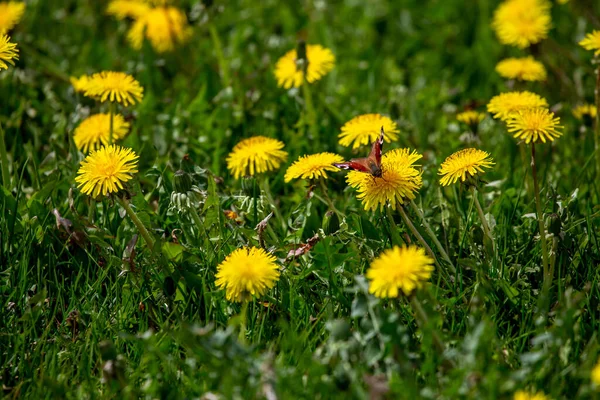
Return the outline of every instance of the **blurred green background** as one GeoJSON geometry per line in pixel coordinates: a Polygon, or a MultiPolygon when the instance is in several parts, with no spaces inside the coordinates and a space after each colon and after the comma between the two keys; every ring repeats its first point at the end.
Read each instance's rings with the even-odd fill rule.
{"type": "MultiPolygon", "coordinates": [[[[526,51],[501,46],[489,26],[497,1],[477,0],[379,1],[174,1],[186,13],[195,33],[189,42],[172,53],[157,55],[147,43],[141,51],[132,50],[125,39],[130,23],[106,15],[104,1],[29,0],[23,21],[10,33],[21,54],[16,67],[0,73],[0,122],[5,129],[14,187],[0,194],[0,224],[0,366],[3,394],[9,398],[216,398],[312,398],[510,398],[519,387],[543,390],[553,398],[596,398],[588,377],[598,354],[598,181],[593,169],[593,131],[571,117],[571,107],[594,100],[595,77],[591,54],[576,44],[587,32],[600,27],[600,3],[592,0],[553,4],[551,37],[526,51]],[[240,311],[213,287],[215,266],[237,246],[257,243],[253,220],[243,211],[249,195],[244,179],[236,181],[226,170],[226,154],[243,138],[261,134],[284,141],[290,162],[305,154],[331,150],[349,158],[357,154],[336,144],[340,127],[351,118],[371,111],[388,115],[400,125],[400,139],[387,148],[409,147],[423,154],[423,188],[416,200],[460,267],[455,281],[443,284],[436,274],[422,301],[451,346],[446,355],[434,352],[429,334],[417,328],[406,300],[379,302],[369,295],[362,275],[371,258],[394,242],[389,222],[381,212],[365,213],[341,173],[328,180],[329,194],[348,217],[335,234],[326,231],[309,256],[284,263],[283,277],[271,294],[251,304],[248,341],[242,344],[231,321],[240,311]],[[106,70],[126,71],[144,86],[144,101],[121,111],[132,123],[132,131],[122,143],[140,154],[139,185],[134,186],[132,201],[142,218],[165,243],[161,256],[139,245],[133,256],[128,245],[135,230],[109,199],[99,202],[94,217],[88,199],[75,188],[74,178],[82,157],[73,144],[72,131],[90,113],[107,109],[74,92],[68,77],[106,70]],[[531,90],[545,97],[564,125],[564,137],[537,150],[548,219],[559,242],[552,317],[547,326],[535,325],[535,305],[541,278],[533,199],[529,186],[529,162],[503,124],[486,117],[473,144],[454,117],[468,106],[483,111],[490,97],[512,88],[531,90]],[[501,255],[497,275],[484,282],[474,279],[474,271],[484,263],[482,233],[472,214],[472,203],[461,188],[439,189],[437,166],[455,150],[474,145],[491,153],[497,166],[487,174],[483,197],[494,224],[501,255]],[[335,70],[311,87],[318,123],[318,137],[311,136],[304,117],[302,91],[278,88],[272,71],[278,58],[294,47],[302,31],[310,43],[329,47],[336,56],[335,70]],[[199,168],[196,182],[208,193],[202,216],[209,239],[190,238],[191,221],[169,211],[173,174],[186,154],[199,168]],[[505,83],[493,69],[502,58],[532,53],[549,70],[546,82],[524,85],[505,83]],[[245,222],[226,221],[221,211],[235,208],[245,222]],[[64,217],[84,239],[66,233],[64,217]],[[455,360],[457,368],[445,368],[446,360],[455,360]]],[[[266,240],[281,261],[295,245],[320,232],[327,207],[308,195],[305,182],[283,183],[284,168],[268,176],[270,189],[290,229],[285,231],[273,223],[266,240]]],[[[269,213],[266,205],[261,208],[261,219],[269,213]]]]}

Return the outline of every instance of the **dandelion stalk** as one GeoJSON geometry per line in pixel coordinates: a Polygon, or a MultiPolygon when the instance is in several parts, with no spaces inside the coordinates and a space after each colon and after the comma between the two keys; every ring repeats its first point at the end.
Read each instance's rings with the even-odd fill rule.
{"type": "Polygon", "coordinates": [[[431,322],[428,316],[417,297],[414,293],[410,297],[410,301],[411,307],[415,314],[415,318],[419,326],[423,331],[427,330],[431,333],[432,337],[433,343],[437,350],[441,353],[445,352],[446,347],[434,326],[432,326],[431,322]]]}
{"type": "Polygon", "coordinates": [[[415,227],[406,213],[403,206],[399,204],[398,209],[400,214],[404,222],[412,233],[426,250],[429,255],[435,260],[435,261],[439,266],[439,261],[430,247],[415,227]]]}
{"type": "MultiPolygon", "coordinates": [[[[597,164],[596,169],[596,178],[600,177],[600,65],[596,70],[596,74],[595,99],[596,112],[595,125],[595,132],[594,139],[596,160],[597,164]]],[[[600,63],[600,59],[597,61],[600,63]]]]}
{"type": "Polygon", "coordinates": [[[154,245],[155,243],[150,234],[144,225],[135,212],[131,207],[128,201],[124,198],[116,197],[117,201],[124,209],[144,239],[147,245],[152,252],[154,249],[154,245]]]}
{"type": "Polygon", "coordinates": [[[319,177],[319,183],[328,207],[337,214],[339,215],[343,215],[335,206],[333,202],[329,196],[327,188],[323,177],[319,177]]]}
{"type": "Polygon", "coordinates": [[[5,134],[1,124],[0,125],[0,161],[1,165],[2,181],[4,186],[7,190],[11,189],[10,177],[8,165],[9,161],[8,160],[7,151],[5,143],[5,134]]]}
{"type": "MultiPolygon", "coordinates": [[[[192,219],[197,227],[197,228],[196,232],[200,232],[201,227],[203,229],[206,235],[209,244],[210,242],[210,238],[207,233],[195,207],[193,206],[188,208],[189,214],[191,215],[192,219]]],[[[198,236],[200,236],[199,233],[198,236]]]]}
{"type": "Polygon", "coordinates": [[[318,129],[316,125],[316,114],[308,81],[307,82],[306,77],[302,85],[303,95],[305,110],[305,119],[309,128],[309,131],[311,135],[313,140],[318,139],[318,129]]]}
{"type": "Polygon", "coordinates": [[[480,218],[484,232],[485,235],[493,241],[493,239],[489,225],[485,217],[485,215],[479,201],[478,197],[478,193],[475,186],[471,186],[471,188],[470,188],[478,214],[480,218]]]}
{"type": "Polygon", "coordinates": [[[257,202],[258,200],[258,191],[257,178],[253,176],[253,189],[252,193],[253,199],[253,220],[255,225],[259,223],[258,216],[257,202]]]}
{"type": "Polygon", "coordinates": [[[388,228],[390,229],[391,236],[390,240],[392,244],[399,245],[403,243],[401,239],[399,234],[399,230],[394,220],[394,218],[391,211],[391,207],[386,206],[387,218],[389,222],[388,228]]]}
{"type": "Polygon", "coordinates": [[[276,217],[280,222],[284,230],[285,231],[287,227],[284,219],[275,203],[275,202],[271,194],[270,189],[268,182],[268,179],[265,175],[263,182],[262,187],[263,185],[262,189],[265,193],[267,200],[271,206],[274,213],[276,217]]]}
{"type": "Polygon", "coordinates": [[[410,204],[412,208],[417,214],[421,220],[422,224],[425,229],[427,233],[438,249],[442,256],[449,265],[454,275],[456,273],[456,269],[449,256],[433,231],[431,227],[425,218],[424,215],[418,206],[411,200],[410,204]]]}
{"type": "Polygon", "coordinates": [[[229,75],[229,72],[224,54],[223,49],[222,43],[215,25],[211,22],[209,25],[209,32],[211,39],[213,43],[215,53],[219,67],[220,73],[225,87],[230,87],[231,83],[229,75]]]}
{"type": "Polygon", "coordinates": [[[551,272],[549,266],[548,255],[544,217],[541,202],[535,157],[535,144],[531,143],[531,164],[534,188],[534,192],[539,230],[542,249],[543,273],[543,283],[542,298],[547,297],[550,287],[552,279],[551,272]]]}
{"type": "Polygon", "coordinates": [[[238,318],[239,318],[240,330],[238,338],[241,343],[246,343],[247,319],[247,313],[249,302],[249,300],[245,299],[242,304],[242,306],[240,314],[238,318]]]}

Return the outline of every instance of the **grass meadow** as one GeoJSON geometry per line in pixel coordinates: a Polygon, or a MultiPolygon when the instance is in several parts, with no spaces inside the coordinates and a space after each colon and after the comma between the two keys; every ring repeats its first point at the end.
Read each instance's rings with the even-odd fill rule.
{"type": "Polygon", "coordinates": [[[600,74],[600,2],[589,0],[276,1],[218,0],[28,0],[0,4],[0,86],[0,382],[6,399],[419,399],[600,399],[600,270],[600,74]],[[382,154],[377,146],[384,127],[382,154]],[[369,156],[350,165],[343,161],[369,156]]]}

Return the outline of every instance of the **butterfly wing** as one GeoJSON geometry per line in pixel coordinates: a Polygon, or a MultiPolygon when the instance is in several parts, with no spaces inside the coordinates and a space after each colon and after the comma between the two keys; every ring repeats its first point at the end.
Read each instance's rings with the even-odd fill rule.
{"type": "Polygon", "coordinates": [[[384,130],[382,126],[381,129],[380,135],[374,143],[373,143],[371,151],[368,157],[367,158],[371,160],[376,166],[380,168],[381,164],[382,152],[384,140],[384,130]]]}
{"type": "Polygon", "coordinates": [[[333,165],[338,168],[347,170],[351,170],[370,173],[371,171],[368,162],[368,158],[360,158],[358,159],[353,159],[347,162],[339,163],[334,163],[333,165]]]}

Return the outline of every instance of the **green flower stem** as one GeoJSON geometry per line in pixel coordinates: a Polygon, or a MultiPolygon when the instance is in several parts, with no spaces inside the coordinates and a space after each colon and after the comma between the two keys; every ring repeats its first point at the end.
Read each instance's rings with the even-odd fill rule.
{"type": "Polygon", "coordinates": [[[199,231],[200,227],[203,226],[202,222],[195,208],[196,207],[191,207],[187,210],[189,210],[189,214],[191,215],[192,219],[197,227],[198,231],[199,231]]]}
{"type": "Polygon", "coordinates": [[[231,80],[229,74],[229,69],[224,55],[222,43],[215,25],[211,22],[209,25],[209,34],[210,34],[219,67],[221,78],[222,78],[224,87],[231,87],[231,80]]]}
{"type": "Polygon", "coordinates": [[[401,204],[398,208],[404,222],[412,233],[418,240],[428,253],[439,267],[440,263],[430,247],[424,239],[420,234],[411,221],[405,211],[401,204]]]}
{"type": "Polygon", "coordinates": [[[247,313],[249,302],[249,300],[243,300],[242,307],[241,311],[238,318],[239,318],[239,322],[240,330],[239,334],[238,339],[241,343],[246,343],[247,323],[247,313]]]}
{"type": "Polygon", "coordinates": [[[478,199],[478,193],[475,187],[476,186],[471,186],[471,188],[470,188],[478,214],[481,220],[482,226],[483,229],[486,236],[490,238],[493,243],[493,239],[490,228],[485,217],[485,215],[478,199]]]}
{"type": "Polygon", "coordinates": [[[431,322],[427,314],[423,308],[415,293],[410,296],[410,301],[411,307],[415,315],[414,315],[418,325],[422,331],[429,331],[432,336],[433,343],[437,350],[440,354],[445,353],[446,347],[439,335],[437,331],[431,322]]]}
{"type": "MultiPolygon", "coordinates": [[[[597,111],[595,121],[595,133],[594,138],[596,161],[596,178],[600,177],[600,65],[596,70],[597,80],[596,78],[595,97],[596,109],[597,111]]],[[[597,61],[600,63],[600,60],[597,61]]]]}
{"type": "Polygon", "coordinates": [[[5,134],[1,124],[0,125],[0,158],[2,178],[2,182],[5,188],[10,191],[11,187],[10,177],[8,165],[9,164],[5,142],[5,134]]]}
{"type": "Polygon", "coordinates": [[[316,124],[316,114],[309,85],[305,76],[305,78],[302,84],[303,97],[304,101],[305,121],[309,129],[310,135],[312,136],[311,140],[317,140],[319,136],[318,128],[316,124]]]}
{"type": "Polygon", "coordinates": [[[392,245],[399,245],[404,242],[400,239],[399,230],[395,222],[391,211],[391,207],[386,207],[387,219],[389,222],[389,229],[390,229],[392,245]]]}
{"type": "Polygon", "coordinates": [[[253,199],[253,223],[254,225],[258,224],[258,210],[257,206],[258,196],[258,191],[257,178],[253,176],[253,189],[252,193],[253,199]]]}
{"type": "MultiPolygon", "coordinates": [[[[193,207],[188,208],[189,213],[191,216],[193,221],[197,228],[196,227],[198,234],[202,228],[206,237],[207,243],[211,246],[213,251],[215,251],[214,246],[210,240],[210,237],[203,224],[195,207],[191,206],[193,207]]],[[[200,234],[197,235],[200,236],[200,234]]]]}
{"type": "Polygon", "coordinates": [[[146,242],[147,245],[151,251],[154,251],[154,247],[155,243],[148,231],[133,209],[131,207],[128,201],[124,198],[116,197],[119,204],[123,207],[130,218],[146,242]]]}
{"type": "Polygon", "coordinates": [[[413,210],[418,215],[421,220],[422,224],[425,229],[427,233],[438,249],[442,256],[449,265],[452,272],[456,275],[456,269],[449,256],[433,231],[431,227],[425,218],[424,215],[418,206],[411,200],[410,204],[413,210]]]}
{"type": "MultiPolygon", "coordinates": [[[[287,229],[287,225],[275,203],[275,202],[271,194],[269,185],[268,180],[269,179],[265,176],[263,181],[262,184],[262,189],[264,192],[268,202],[272,207],[272,209],[276,217],[279,221],[284,231],[288,230],[287,229]]],[[[258,220],[257,223],[259,222],[258,220]]]]}
{"type": "Polygon", "coordinates": [[[88,211],[88,221],[91,223],[93,221],[95,213],[96,205],[97,203],[95,199],[96,198],[90,197],[90,201],[88,211]]]}
{"type": "Polygon", "coordinates": [[[109,145],[113,144],[114,119],[115,107],[115,103],[111,101],[110,104],[109,108],[109,112],[110,118],[109,116],[110,121],[109,126],[109,145]]]}
{"type": "Polygon", "coordinates": [[[537,216],[539,228],[540,238],[542,249],[543,273],[543,286],[541,296],[545,302],[552,282],[552,274],[549,267],[548,255],[548,248],[546,238],[546,232],[542,207],[541,203],[540,194],[535,157],[535,144],[531,143],[531,164],[533,180],[537,216]]]}
{"type": "Polygon", "coordinates": [[[345,215],[339,211],[335,206],[333,202],[330,197],[329,197],[327,188],[325,184],[325,181],[323,177],[319,177],[319,183],[325,199],[327,204],[330,209],[340,216],[341,216],[345,215]]]}

